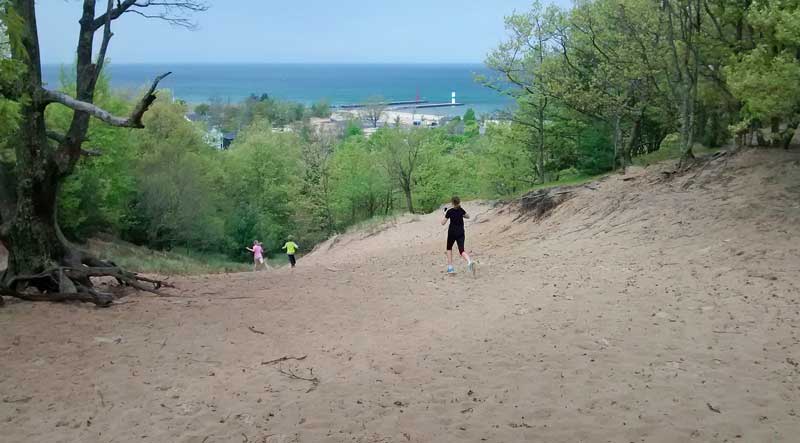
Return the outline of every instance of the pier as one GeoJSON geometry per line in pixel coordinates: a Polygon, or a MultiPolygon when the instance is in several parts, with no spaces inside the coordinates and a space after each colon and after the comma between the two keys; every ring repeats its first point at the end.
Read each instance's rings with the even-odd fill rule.
{"type": "Polygon", "coordinates": [[[453,103],[454,102],[434,103],[428,103],[426,102],[421,104],[415,105],[409,105],[393,108],[396,110],[414,109],[435,108],[449,107],[464,106],[464,103],[457,102],[453,103]]]}
{"type": "MultiPolygon", "coordinates": [[[[426,100],[408,100],[404,101],[395,101],[379,103],[381,105],[389,107],[402,106],[407,106],[411,107],[415,105],[424,105],[430,103],[426,100]]],[[[331,106],[334,108],[343,109],[353,109],[362,108],[368,106],[368,104],[360,103],[355,104],[349,104],[331,106]]]]}

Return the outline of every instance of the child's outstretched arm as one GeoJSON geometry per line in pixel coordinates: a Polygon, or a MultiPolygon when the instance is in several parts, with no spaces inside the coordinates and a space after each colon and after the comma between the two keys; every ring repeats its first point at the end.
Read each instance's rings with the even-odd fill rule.
{"type": "Polygon", "coordinates": [[[466,213],[466,211],[463,216],[463,218],[467,219],[471,219],[470,218],[469,214],[466,213]]]}
{"type": "Polygon", "coordinates": [[[447,222],[447,212],[448,208],[445,207],[444,209],[444,213],[443,217],[441,221],[441,225],[444,226],[447,222]]]}
{"type": "Polygon", "coordinates": [[[250,252],[254,252],[254,250],[252,249],[253,248],[247,247],[245,249],[250,252]]]}

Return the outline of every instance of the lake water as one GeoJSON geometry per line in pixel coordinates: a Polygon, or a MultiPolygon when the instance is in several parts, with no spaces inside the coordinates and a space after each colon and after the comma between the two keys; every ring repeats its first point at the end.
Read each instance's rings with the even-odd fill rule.
{"type": "MultiPolygon", "coordinates": [[[[491,74],[484,66],[479,64],[449,64],[443,65],[421,64],[189,64],[162,65],[147,64],[110,64],[109,71],[113,88],[133,90],[143,88],[158,74],[168,71],[173,73],[160,84],[171,90],[176,97],[191,103],[206,102],[213,98],[234,102],[240,101],[250,95],[266,93],[275,98],[308,104],[324,98],[335,105],[361,102],[372,96],[381,96],[392,101],[421,99],[433,102],[449,102],[453,90],[457,95],[457,100],[466,106],[458,108],[425,109],[425,113],[462,114],[469,106],[481,114],[505,109],[513,103],[506,97],[474,81],[475,74],[491,74]]],[[[52,86],[58,84],[62,67],[57,65],[47,65],[42,68],[45,81],[52,86]]]]}

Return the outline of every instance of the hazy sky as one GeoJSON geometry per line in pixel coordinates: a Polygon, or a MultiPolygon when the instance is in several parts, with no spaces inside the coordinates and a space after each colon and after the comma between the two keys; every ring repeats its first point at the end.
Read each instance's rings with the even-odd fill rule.
{"type": "MultiPolygon", "coordinates": [[[[190,31],[128,13],[116,22],[109,54],[113,63],[214,62],[318,62],[322,63],[441,62],[481,62],[488,51],[497,45],[504,36],[503,17],[514,11],[527,11],[531,0],[210,0],[211,9],[194,17],[200,28],[190,31]]],[[[43,63],[71,63],[74,58],[81,2],[77,0],[37,0],[37,13],[43,63]]],[[[555,0],[565,5],[569,0],[555,0]]]]}

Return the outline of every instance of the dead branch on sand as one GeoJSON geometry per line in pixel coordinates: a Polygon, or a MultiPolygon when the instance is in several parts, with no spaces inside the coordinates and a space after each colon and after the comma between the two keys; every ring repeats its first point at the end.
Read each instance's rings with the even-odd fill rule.
{"type": "Polygon", "coordinates": [[[284,356],[273,360],[262,362],[261,365],[269,365],[277,363],[286,361],[291,360],[301,361],[307,358],[307,355],[305,355],[298,357],[288,356],[284,356]]]}
{"type": "Polygon", "coordinates": [[[308,378],[300,376],[295,373],[290,369],[285,371],[282,367],[279,371],[282,374],[287,376],[292,379],[307,381],[312,383],[312,387],[307,390],[306,393],[313,391],[320,383],[319,378],[313,376],[313,368],[309,369],[312,376],[311,378],[308,378]]]}
{"type": "Polygon", "coordinates": [[[258,334],[263,335],[266,334],[262,331],[255,329],[255,327],[253,326],[249,326],[248,329],[252,332],[258,334]]]}

